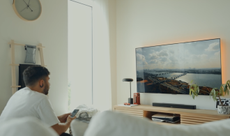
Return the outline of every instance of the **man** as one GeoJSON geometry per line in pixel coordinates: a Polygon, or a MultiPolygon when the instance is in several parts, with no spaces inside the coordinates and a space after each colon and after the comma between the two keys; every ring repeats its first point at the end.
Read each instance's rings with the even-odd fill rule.
{"type": "Polygon", "coordinates": [[[60,135],[65,135],[64,132],[69,128],[71,121],[76,118],[71,118],[69,115],[71,114],[66,114],[56,117],[53,110],[51,105],[46,95],[48,94],[50,85],[49,80],[49,76],[50,72],[44,67],[35,65],[37,66],[32,66],[27,68],[23,73],[23,79],[26,86],[25,88],[21,89],[18,91],[11,97],[3,111],[1,116],[1,120],[9,120],[14,118],[18,118],[28,116],[36,117],[46,124],[51,127],[60,135]]]}

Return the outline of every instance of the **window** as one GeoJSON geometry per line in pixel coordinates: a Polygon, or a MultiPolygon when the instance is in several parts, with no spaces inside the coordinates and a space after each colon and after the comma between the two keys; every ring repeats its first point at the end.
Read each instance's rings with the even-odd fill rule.
{"type": "Polygon", "coordinates": [[[81,104],[92,105],[93,103],[93,16],[92,12],[93,8],[87,2],[86,4],[79,0],[69,0],[68,3],[68,80],[69,86],[68,84],[69,92],[69,110],[73,110],[77,106],[81,104]]]}

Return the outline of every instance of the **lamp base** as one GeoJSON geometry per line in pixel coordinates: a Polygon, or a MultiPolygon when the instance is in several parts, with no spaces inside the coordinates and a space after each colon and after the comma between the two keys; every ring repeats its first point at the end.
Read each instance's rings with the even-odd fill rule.
{"type": "Polygon", "coordinates": [[[133,104],[133,98],[128,98],[128,103],[133,104]]]}

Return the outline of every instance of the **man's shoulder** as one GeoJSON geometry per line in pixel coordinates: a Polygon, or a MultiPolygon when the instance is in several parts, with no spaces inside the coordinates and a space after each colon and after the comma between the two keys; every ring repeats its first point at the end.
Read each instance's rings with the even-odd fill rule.
{"type": "Polygon", "coordinates": [[[46,99],[44,100],[48,99],[46,95],[43,94],[32,90],[26,87],[24,88],[23,88],[17,91],[19,92],[15,93],[15,95],[18,95],[22,97],[22,98],[25,97],[23,98],[27,97],[25,98],[38,101],[40,100],[42,100],[46,99]]]}

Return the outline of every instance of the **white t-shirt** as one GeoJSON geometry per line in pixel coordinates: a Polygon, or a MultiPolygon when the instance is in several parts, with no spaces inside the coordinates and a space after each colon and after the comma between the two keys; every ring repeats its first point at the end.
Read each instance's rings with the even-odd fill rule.
{"type": "Polygon", "coordinates": [[[46,95],[35,91],[32,91],[30,88],[26,87],[22,89],[21,89],[14,94],[9,100],[2,113],[0,117],[1,122],[2,120],[4,121],[16,118],[26,117],[29,116],[38,118],[40,120],[45,123],[49,126],[52,126],[58,123],[60,123],[52,108],[52,107],[46,95]]]}

